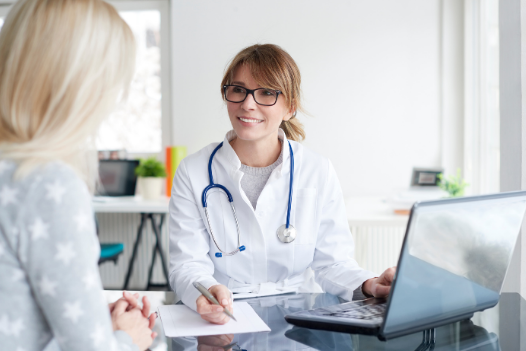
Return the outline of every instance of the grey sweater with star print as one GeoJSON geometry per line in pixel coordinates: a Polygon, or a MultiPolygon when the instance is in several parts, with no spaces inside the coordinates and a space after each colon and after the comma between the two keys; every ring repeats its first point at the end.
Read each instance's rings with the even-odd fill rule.
{"type": "Polygon", "coordinates": [[[14,180],[15,163],[0,159],[0,349],[17,351],[64,350],[86,351],[91,350],[138,350],[127,333],[121,331],[113,332],[108,306],[102,294],[102,289],[98,268],[100,249],[94,227],[90,196],[85,185],[69,167],[61,163],[51,163],[35,171],[20,180],[14,180]]]}

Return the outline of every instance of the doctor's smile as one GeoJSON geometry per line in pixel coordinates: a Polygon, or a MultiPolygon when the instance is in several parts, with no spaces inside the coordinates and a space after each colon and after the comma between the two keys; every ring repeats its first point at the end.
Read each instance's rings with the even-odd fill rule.
{"type": "Polygon", "coordinates": [[[252,118],[242,117],[238,117],[238,121],[239,120],[243,122],[249,124],[247,125],[254,124],[255,124],[263,122],[263,120],[252,118]]]}

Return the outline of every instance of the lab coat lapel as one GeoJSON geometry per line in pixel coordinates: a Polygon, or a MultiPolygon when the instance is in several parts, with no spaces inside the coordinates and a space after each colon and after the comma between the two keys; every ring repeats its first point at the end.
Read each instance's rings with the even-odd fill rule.
{"type": "Polygon", "coordinates": [[[246,245],[246,250],[232,257],[240,256],[244,258],[241,260],[230,260],[226,263],[227,273],[239,272],[238,266],[247,260],[247,265],[252,267],[252,271],[250,276],[242,277],[248,283],[256,284],[268,281],[267,268],[267,259],[266,240],[257,220],[253,209],[247,197],[241,190],[240,182],[243,174],[240,170],[241,163],[237,155],[228,142],[235,136],[234,130],[227,133],[223,142],[223,146],[216,154],[217,159],[213,159],[218,163],[218,169],[222,169],[224,173],[219,172],[226,181],[233,186],[229,187],[234,199],[234,204],[239,220],[240,218],[241,245],[246,245]]]}

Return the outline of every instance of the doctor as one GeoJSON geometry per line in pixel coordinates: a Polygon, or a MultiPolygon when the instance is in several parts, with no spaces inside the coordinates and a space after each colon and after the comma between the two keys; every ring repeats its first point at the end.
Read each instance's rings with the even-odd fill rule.
{"type": "Polygon", "coordinates": [[[347,220],[343,196],[334,168],[329,160],[309,150],[299,143],[306,136],[301,124],[295,117],[297,111],[301,111],[300,86],[300,72],[293,59],[282,48],[267,44],[248,47],[239,52],[228,67],[221,85],[221,92],[226,103],[233,130],[227,133],[222,143],[213,143],[183,160],[178,168],[174,179],[170,204],[170,284],[185,304],[200,313],[202,318],[213,323],[224,324],[229,318],[222,312],[224,307],[232,311],[231,293],[277,294],[290,291],[310,292],[325,291],[352,301],[353,293],[368,296],[387,296],[395,271],[392,267],[379,276],[360,268],[353,258],[354,245],[347,220]],[[217,299],[223,307],[213,305],[193,287],[192,282],[201,282],[217,299]]]}

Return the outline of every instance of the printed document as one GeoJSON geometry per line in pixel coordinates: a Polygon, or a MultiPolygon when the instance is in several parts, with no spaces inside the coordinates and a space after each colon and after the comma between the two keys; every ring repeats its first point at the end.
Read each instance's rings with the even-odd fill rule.
{"type": "Polygon", "coordinates": [[[159,306],[158,310],[163,326],[166,337],[204,336],[209,335],[234,334],[270,331],[270,329],[247,302],[233,302],[234,315],[238,322],[231,320],[227,323],[223,325],[217,325],[203,320],[199,314],[188,307],[184,305],[171,305],[159,306]]]}

